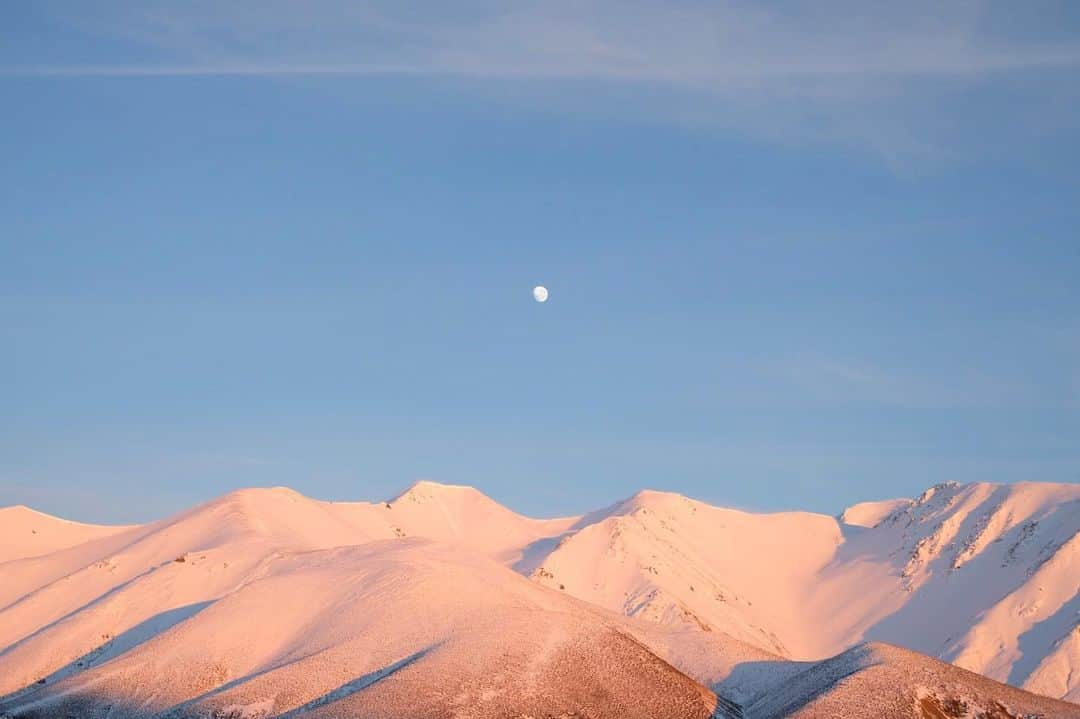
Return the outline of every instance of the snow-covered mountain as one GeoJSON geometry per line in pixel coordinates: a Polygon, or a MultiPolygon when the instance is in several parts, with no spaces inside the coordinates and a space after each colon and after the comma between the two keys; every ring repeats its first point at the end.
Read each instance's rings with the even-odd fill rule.
{"type": "Polygon", "coordinates": [[[284,488],[240,490],[156,523],[127,527],[82,526],[19,507],[0,509],[0,712],[21,717],[111,716],[234,717],[335,716],[667,716],[819,716],[844,706],[848,716],[954,716],[962,704],[971,716],[1080,716],[1080,708],[1027,694],[913,652],[866,640],[898,644],[1052,698],[1080,699],[1080,486],[1042,484],[937,486],[916,499],[860,504],[834,517],[808,513],[757,514],[715,507],[674,494],[645,492],[585,516],[537,521],[514,513],[472,488],[420,482],[389,502],[322,502],[284,488]]]}
{"type": "Polygon", "coordinates": [[[754,514],[711,506],[676,495],[644,491],[565,534],[547,556],[535,559],[534,579],[610,609],[668,624],[684,623],[724,631],[755,646],[796,659],[820,659],[867,640],[885,641],[935,656],[998,680],[1057,697],[1080,700],[1080,485],[1025,484],[946,484],[929,489],[916,499],[862,504],[845,510],[838,518],[806,513],[754,514]]]}

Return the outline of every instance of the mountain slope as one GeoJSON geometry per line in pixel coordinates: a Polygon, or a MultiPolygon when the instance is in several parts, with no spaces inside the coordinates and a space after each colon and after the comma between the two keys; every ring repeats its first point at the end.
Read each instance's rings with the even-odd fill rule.
{"type": "Polygon", "coordinates": [[[85,524],[62,519],[38,512],[22,505],[0,508],[0,563],[45,555],[95,539],[106,537],[124,532],[129,527],[85,524]]]}
{"type": "Polygon", "coordinates": [[[878,719],[882,717],[918,717],[922,719],[957,719],[961,717],[983,717],[987,719],[1025,719],[1029,717],[1057,717],[1063,719],[1080,717],[1080,706],[1052,700],[1025,692],[919,654],[886,644],[873,643],[859,645],[832,658],[810,664],[781,683],[768,687],[751,700],[745,710],[746,715],[759,719],[844,717],[850,719],[878,719]]]}
{"type": "MultiPolygon", "coordinates": [[[[433,542],[425,551],[439,553],[446,589],[463,597],[417,601],[412,614],[442,619],[501,615],[523,603],[538,606],[538,631],[561,631],[562,613],[574,617],[584,605],[599,624],[589,640],[629,658],[627,640],[649,648],[630,665],[669,664],[746,708],[771,681],[790,680],[807,666],[782,659],[828,660],[867,639],[899,644],[1010,684],[1057,698],[1080,700],[1080,487],[1071,484],[938,485],[916,499],[863,503],[832,517],[809,513],[758,514],[710,506],[675,494],[647,491],[583,517],[539,521],[516,514],[472,488],[420,482],[388,502],[323,502],[284,488],[239,490],[150,525],[110,528],[68,523],[18,507],[0,511],[6,516],[67,529],[52,551],[33,557],[34,537],[23,524],[0,529],[0,536],[15,538],[0,571],[0,696],[33,687],[52,697],[53,686],[85,687],[83,681],[108,682],[94,670],[126,661],[153,642],[209,620],[260,582],[284,572],[278,591],[285,596],[329,556],[367,577],[365,566],[406,547],[433,542]],[[460,588],[460,581],[493,582],[492,596],[511,606],[490,607],[460,588]],[[501,586],[530,586],[548,599],[532,602],[501,586]]],[[[428,650],[377,683],[391,686],[444,655],[428,650]]],[[[229,672],[203,679],[217,687],[258,670],[229,656],[221,660],[229,672]]],[[[359,596],[330,594],[324,602],[360,613],[375,612],[359,596]]],[[[297,658],[273,653],[255,658],[266,671],[297,658]]],[[[370,664],[370,674],[412,655],[408,653],[370,664]]],[[[294,620],[319,628],[333,613],[294,620]]],[[[507,625],[527,626],[523,612],[506,614],[507,625]]],[[[177,644],[158,668],[186,656],[177,644]]],[[[290,643],[306,646],[303,632],[293,627],[290,643]]],[[[499,643],[494,631],[476,640],[499,643]]],[[[486,649],[478,645],[467,650],[481,656],[486,649]]],[[[241,683],[259,685],[254,675],[241,683]]]]}
{"type": "Polygon", "coordinates": [[[1075,697],[1080,685],[1080,667],[1068,651],[1061,651],[1041,669],[1042,680],[1032,673],[1063,642],[1075,642],[1080,588],[1080,486],[1024,483],[1015,485],[951,484],[931,488],[910,505],[902,506],[869,530],[852,532],[832,564],[821,575],[816,613],[825,634],[836,636],[834,647],[863,637],[895,643],[942,658],[996,679],[1026,687],[1048,681],[1049,674],[1074,675],[1055,691],[1056,696],[1075,697]],[[845,601],[849,609],[845,615],[830,611],[830,602],[845,601]]]}
{"type": "Polygon", "coordinates": [[[945,484],[930,489],[917,499],[867,503],[845,510],[840,519],[805,513],[755,514],[717,508],[676,495],[647,491],[584,519],[527,568],[534,579],[615,611],[669,625],[683,624],[721,630],[761,648],[797,659],[823,659],[867,639],[903,645],[998,679],[1062,698],[1080,698],[1080,535],[1080,485],[1022,484],[945,484]]]}
{"type": "MultiPolygon", "coordinates": [[[[420,540],[396,539],[328,550],[278,553],[241,586],[210,604],[191,606],[182,620],[156,633],[124,639],[125,652],[109,645],[99,656],[91,653],[36,684],[33,678],[59,644],[55,641],[30,643],[37,648],[0,656],[0,673],[17,671],[28,688],[0,705],[12,717],[80,717],[329,716],[377,714],[384,717],[558,715],[574,712],[597,717],[709,717],[716,703],[713,694],[656,656],[625,630],[618,619],[529,582],[488,559],[420,540]]],[[[198,567],[170,566],[170,573],[199,572],[198,567]]],[[[166,591],[159,584],[144,591],[166,591]]]]}
{"type": "Polygon", "coordinates": [[[529,547],[534,543],[563,533],[577,521],[576,517],[541,520],[524,517],[504,507],[474,488],[420,481],[386,504],[393,522],[408,536],[419,536],[457,545],[483,553],[507,564],[519,562],[529,547]]]}
{"type": "Polygon", "coordinates": [[[622,613],[668,624],[688,624],[708,631],[717,628],[769,651],[800,656],[807,628],[798,623],[798,605],[804,587],[832,557],[842,536],[832,518],[805,513],[759,515],[714,507],[673,494],[644,491],[606,511],[606,515],[568,535],[534,569],[531,577],[548,586],[560,587],[580,598],[622,613]]]}

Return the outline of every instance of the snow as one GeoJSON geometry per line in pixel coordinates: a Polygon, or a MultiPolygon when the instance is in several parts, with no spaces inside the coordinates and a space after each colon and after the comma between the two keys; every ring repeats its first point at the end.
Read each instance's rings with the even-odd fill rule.
{"type": "Polygon", "coordinates": [[[906,498],[867,502],[853,505],[845,509],[840,516],[840,521],[845,524],[870,528],[877,526],[881,521],[899,510],[909,507],[914,504],[913,500],[906,498]]]}
{"type": "MultiPolygon", "coordinates": [[[[387,502],[325,502],[282,488],[238,490],[158,522],[129,527],[84,526],[15,506],[0,510],[0,693],[0,710],[103,717],[106,704],[133,715],[322,716],[383,710],[391,703],[400,716],[448,715],[469,716],[559,716],[587,708],[595,716],[768,716],[786,712],[806,715],[861,700],[852,686],[889,693],[890,701],[924,713],[963,690],[973,708],[1001,698],[1039,708],[1041,700],[923,656],[866,640],[899,644],[1050,697],[1080,699],[1080,486],[1037,484],[939,484],[915,499],[862,503],[834,517],[804,512],[761,514],[716,507],[675,494],[646,491],[582,517],[541,520],[520,516],[471,487],[419,482],[387,502]]],[[[1059,716],[1068,705],[1046,705],[1059,716]]]]}
{"type": "MultiPolygon", "coordinates": [[[[236,589],[154,636],[147,636],[120,655],[52,681],[17,699],[20,710],[84,716],[190,715],[307,716],[366,714],[381,706],[386,716],[440,715],[467,708],[472,716],[507,716],[509,711],[548,716],[591,707],[593,716],[661,716],[706,718],[716,702],[711,692],[667,664],[626,633],[625,620],[536,585],[490,559],[449,546],[412,538],[370,542],[362,545],[312,551],[276,553],[236,589]],[[581,660],[587,655],[595,658],[592,670],[581,660]]],[[[9,671],[47,663],[59,644],[38,642],[41,650],[0,659],[9,671]]],[[[167,568],[176,583],[201,571],[185,562],[167,568]]],[[[134,606],[150,599],[144,593],[127,599],[134,606]]]]}
{"type": "Polygon", "coordinates": [[[910,647],[1004,681],[1043,691],[1055,697],[1075,697],[1080,688],[1080,666],[1076,662],[1080,572],[1076,565],[1080,526],[1080,486],[1028,483],[1009,485],[949,483],[930,488],[917,499],[864,503],[844,511],[840,519],[808,513],[756,514],[714,507],[673,494],[646,492],[587,516],[543,556],[531,556],[529,572],[535,580],[612,610],[664,624],[718,629],[767,651],[803,661],[827,658],[868,639],[910,647]]]}
{"type": "Polygon", "coordinates": [[[108,536],[125,531],[126,527],[83,524],[51,516],[20,505],[0,508],[0,563],[44,555],[87,542],[92,539],[108,536]]]}
{"type": "Polygon", "coordinates": [[[844,717],[848,719],[878,719],[882,717],[919,717],[923,719],[1020,719],[1030,717],[1080,717],[1080,706],[1061,703],[1035,696],[919,654],[886,644],[869,643],[858,645],[835,657],[808,665],[798,673],[763,691],[746,706],[745,714],[755,719],[844,717]]]}

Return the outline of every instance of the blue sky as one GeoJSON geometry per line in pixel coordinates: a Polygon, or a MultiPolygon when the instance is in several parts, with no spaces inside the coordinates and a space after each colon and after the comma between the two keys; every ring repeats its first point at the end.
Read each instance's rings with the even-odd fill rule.
{"type": "Polygon", "coordinates": [[[0,47],[0,500],[87,520],[144,521],[240,486],[285,484],[319,498],[383,499],[419,478],[474,485],[522,512],[579,513],[648,486],[753,509],[803,508],[832,513],[855,501],[914,494],[939,481],[1080,481],[1080,19],[1071,3],[831,4],[515,3],[207,3],[45,2],[4,3],[0,47]],[[538,282],[552,290],[544,306],[530,299],[538,282]]]}

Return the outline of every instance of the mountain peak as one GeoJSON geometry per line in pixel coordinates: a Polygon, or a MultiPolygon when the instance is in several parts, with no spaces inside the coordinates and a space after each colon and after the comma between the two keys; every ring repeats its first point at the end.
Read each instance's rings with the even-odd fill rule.
{"type": "Polygon", "coordinates": [[[838,518],[842,523],[853,526],[872,528],[876,526],[885,519],[899,510],[912,506],[915,502],[907,497],[887,500],[863,502],[849,506],[842,511],[838,518]]]}
{"type": "Polygon", "coordinates": [[[648,502],[674,500],[687,500],[688,498],[681,494],[673,492],[661,490],[657,490],[645,488],[640,490],[630,497],[628,501],[648,502]]]}
{"type": "Polygon", "coordinates": [[[301,493],[291,488],[284,486],[273,486],[271,487],[245,487],[228,492],[225,497],[241,498],[248,497],[271,497],[275,496],[282,497],[288,496],[297,497],[304,497],[301,493]]]}
{"type": "Polygon", "coordinates": [[[442,483],[426,479],[416,481],[403,491],[390,500],[391,504],[407,499],[413,501],[421,502],[442,497],[451,497],[459,498],[471,496],[494,502],[481,491],[471,486],[442,483]]]}
{"type": "Polygon", "coordinates": [[[0,517],[4,517],[6,521],[37,521],[57,524],[87,527],[119,527],[123,525],[106,525],[90,524],[47,513],[22,504],[0,507],[0,517]]]}
{"type": "Polygon", "coordinates": [[[210,500],[202,506],[209,509],[226,509],[252,515],[272,515],[278,511],[283,502],[314,501],[293,489],[282,486],[275,487],[247,487],[233,490],[210,500]]]}
{"type": "Polygon", "coordinates": [[[129,526],[86,524],[51,515],[20,504],[0,508],[0,563],[7,561],[35,556],[56,551],[125,530],[129,526]]]}
{"type": "Polygon", "coordinates": [[[475,487],[464,485],[445,483],[427,479],[421,479],[416,481],[411,485],[410,489],[422,489],[430,491],[459,491],[463,490],[475,492],[480,492],[475,487]]]}
{"type": "Polygon", "coordinates": [[[948,481],[933,485],[924,491],[915,501],[919,504],[923,504],[927,502],[937,495],[944,493],[950,492],[954,493],[965,485],[957,481],[948,481]]]}
{"type": "Polygon", "coordinates": [[[43,514],[23,504],[14,504],[16,505],[11,505],[0,507],[0,514],[16,515],[17,514],[43,514]]]}

